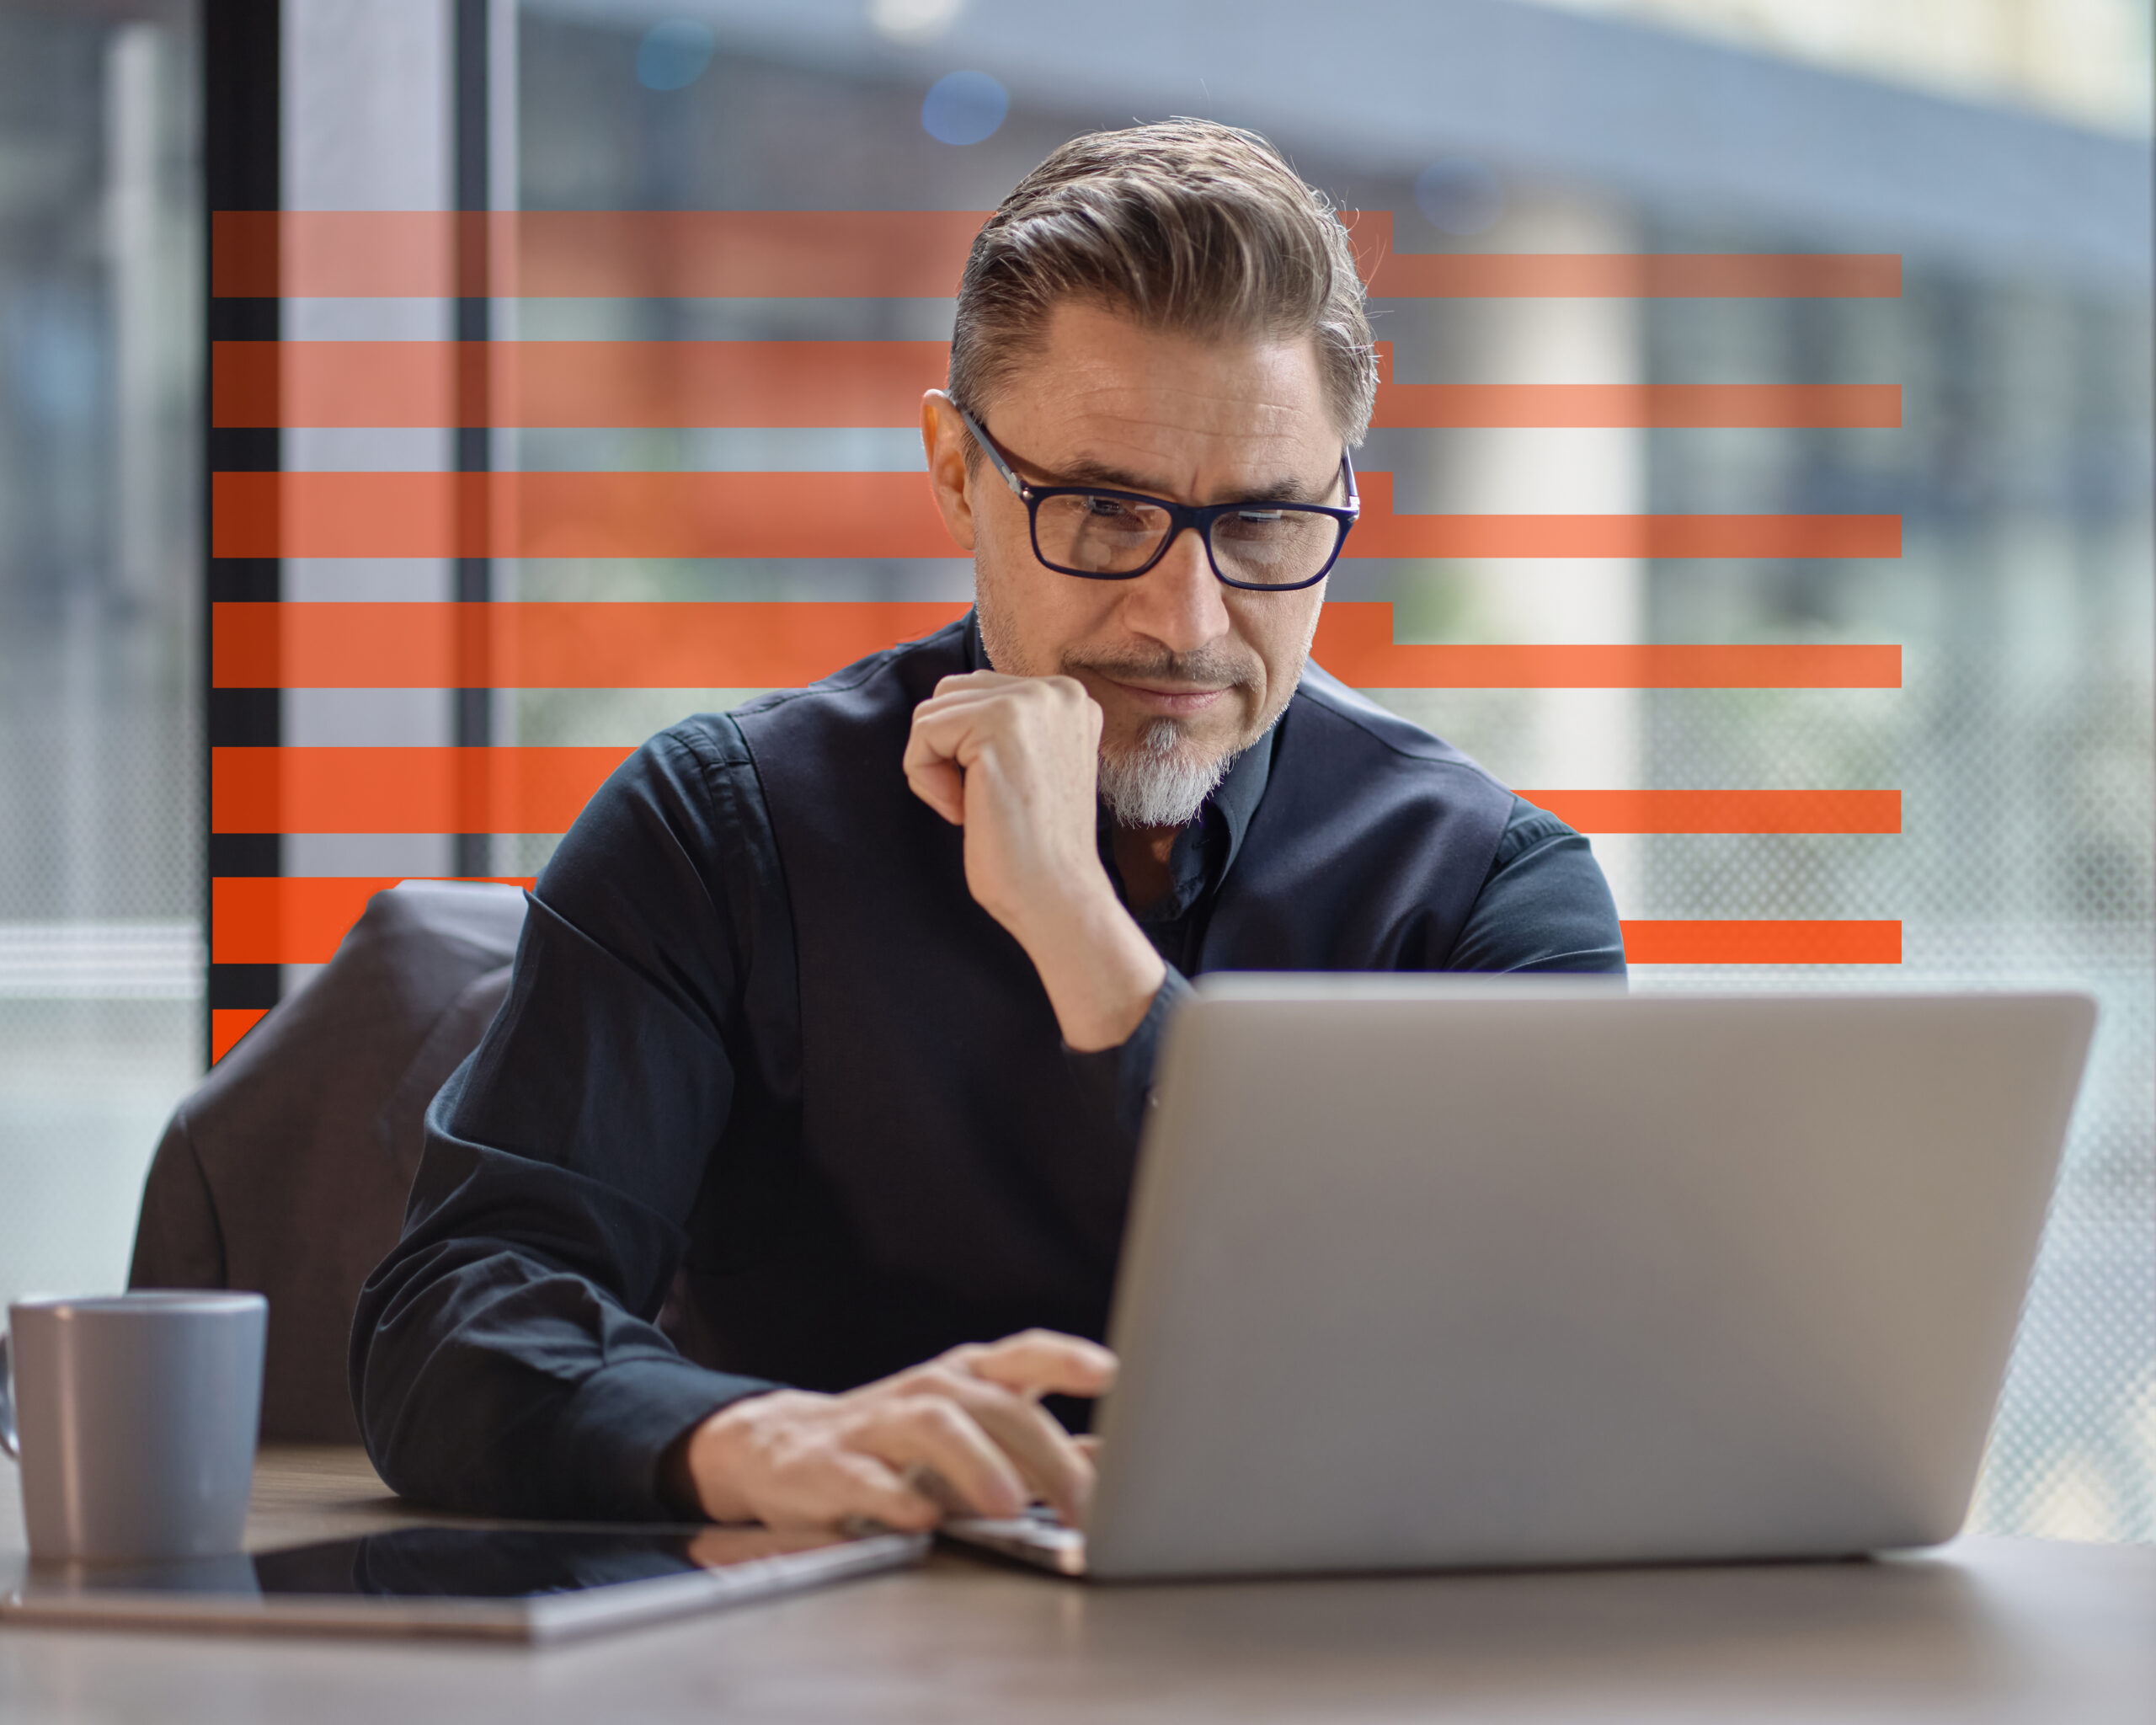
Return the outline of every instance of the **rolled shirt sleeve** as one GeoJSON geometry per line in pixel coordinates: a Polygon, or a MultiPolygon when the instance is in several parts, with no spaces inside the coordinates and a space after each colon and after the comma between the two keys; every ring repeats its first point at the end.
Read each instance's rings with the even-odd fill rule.
{"type": "Polygon", "coordinates": [[[1127,1139],[1136,1140],[1141,1134],[1146,1113],[1151,1103],[1153,1080],[1164,1030],[1174,1011],[1194,992],[1190,981],[1171,964],[1143,1019],[1122,1044],[1096,1051],[1065,1050],[1068,1064],[1102,1112],[1127,1139]]]}
{"type": "Polygon", "coordinates": [[[419,1500],[497,1514],[643,1519],[670,1514],[656,1477],[662,1452],[698,1419],[769,1383],[706,1370],[683,1359],[654,1322],[685,1247],[684,1225],[735,1099],[744,1060],[740,976],[750,960],[725,871],[752,837],[729,825],[723,763],[671,732],[655,738],[612,776],[568,834],[532,894],[508,998],[483,1041],[434,1101],[402,1241],[366,1284],[355,1316],[350,1360],[355,1401],[370,1455],[392,1487],[419,1500]]]}

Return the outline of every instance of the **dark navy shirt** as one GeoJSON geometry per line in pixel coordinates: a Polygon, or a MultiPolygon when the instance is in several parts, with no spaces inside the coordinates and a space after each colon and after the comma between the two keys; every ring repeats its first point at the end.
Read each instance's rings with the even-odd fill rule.
{"type": "MultiPolygon", "coordinates": [[[[984,1190],[946,1130],[893,1135],[867,1161],[811,1168],[803,1144],[803,935],[795,919],[905,860],[889,854],[903,828],[943,887],[961,840],[883,782],[898,773],[905,715],[934,671],[985,664],[975,631],[913,648],[920,686],[885,698],[873,748],[841,737],[842,783],[809,782],[819,820],[841,840],[837,884],[790,874],[744,713],[696,717],[656,736],[610,778],[565,837],[532,895],[509,996],[483,1043],[435,1099],[403,1239],[362,1291],[351,1347],[354,1399],[371,1452],[387,1482],[409,1496],[462,1509],[531,1516],[662,1516],[658,1462],[672,1441],[721,1406],[781,1383],[836,1390],[975,1334],[985,1322],[1091,1329],[1103,1324],[1119,1214],[1163,1027],[1196,970],[1240,961],[1213,925],[1270,786],[1283,730],[1297,727],[1294,791],[1377,818],[1282,836],[1273,813],[1272,925],[1354,916],[1429,869],[1411,793],[1353,765],[1374,750],[1438,761],[1489,810],[1470,881],[1447,889],[1464,914],[1449,945],[1395,944],[1391,964],[1486,971],[1622,971],[1616,911],[1585,840],[1428,737],[1313,672],[1280,726],[1242,755],[1171,851],[1169,891],[1136,919],[1171,968],[1146,1019],[1120,1048],[1062,1058],[1098,1124],[1071,1127],[1067,1101],[1049,1122],[1076,1150],[1077,1170],[984,1190]],[[1094,1219],[1082,1274],[1045,1247],[1027,1247],[998,1306],[884,1274],[841,1218],[870,1213],[887,1242],[953,1231],[954,1194],[969,1207],[956,1263],[986,1268],[997,1240],[1054,1242],[1060,1204],[1094,1219]],[[849,836],[848,810],[881,805],[883,827],[849,836]],[[699,1321],[698,1277],[725,1322],[699,1321]]],[[[1040,1023],[1054,1060],[1053,1017],[1010,993],[1038,983],[1022,963],[998,1005],[926,1044],[949,1054],[931,1085],[983,1090],[998,1039],[1040,1023]]],[[[870,999],[936,969],[920,942],[994,943],[1001,932],[957,919],[926,931],[883,924],[841,955],[870,999]]],[[[868,1081],[878,1049],[862,1046],[832,1082],[868,1081]]],[[[1052,1135],[1016,1122],[1020,1146],[1052,1135]]],[[[1103,814],[1101,856],[1117,878],[1103,814]]]]}

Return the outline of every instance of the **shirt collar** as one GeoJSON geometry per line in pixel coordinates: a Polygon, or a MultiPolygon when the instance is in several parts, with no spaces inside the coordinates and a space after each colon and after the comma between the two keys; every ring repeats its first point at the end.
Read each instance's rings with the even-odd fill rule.
{"type": "Polygon", "coordinates": [[[1223,878],[1236,857],[1268,782],[1278,726],[1277,721],[1234,761],[1225,777],[1209,800],[1210,808],[1221,817],[1225,830],[1225,846],[1218,873],[1223,878]]]}

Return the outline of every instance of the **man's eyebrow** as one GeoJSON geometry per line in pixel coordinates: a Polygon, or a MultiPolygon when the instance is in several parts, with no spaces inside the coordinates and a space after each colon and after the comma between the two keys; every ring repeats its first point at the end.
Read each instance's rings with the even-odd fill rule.
{"type": "MultiPolygon", "coordinates": [[[[1158,484],[1108,465],[1081,456],[1059,468],[1057,483],[1133,491],[1152,496],[1166,495],[1158,484]]],[[[1282,478],[1238,492],[1233,497],[1217,499],[1221,502],[1265,502],[1299,503],[1314,501],[1311,489],[1305,482],[1293,478],[1282,478]]]]}

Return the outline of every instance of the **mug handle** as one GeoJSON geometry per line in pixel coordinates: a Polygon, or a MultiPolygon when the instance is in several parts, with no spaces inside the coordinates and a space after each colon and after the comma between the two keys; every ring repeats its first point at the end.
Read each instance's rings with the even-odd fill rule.
{"type": "Polygon", "coordinates": [[[20,1461],[20,1450],[14,1403],[9,1337],[4,1331],[0,1331],[0,1445],[11,1458],[20,1461]]]}

